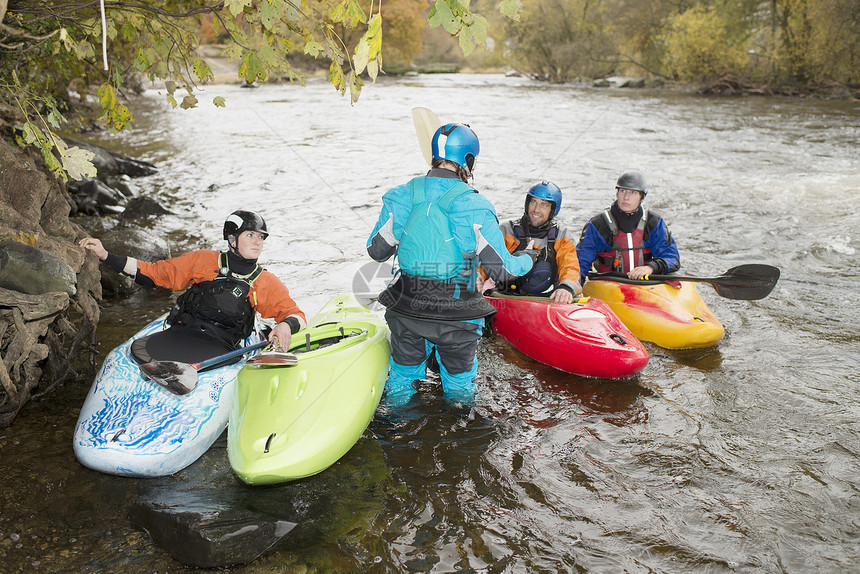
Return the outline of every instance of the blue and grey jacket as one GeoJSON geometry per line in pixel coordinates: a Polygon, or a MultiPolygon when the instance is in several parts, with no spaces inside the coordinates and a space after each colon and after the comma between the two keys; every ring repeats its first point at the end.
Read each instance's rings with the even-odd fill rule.
{"type": "MultiPolygon", "coordinates": [[[[448,211],[452,234],[463,256],[463,277],[473,275],[478,266],[482,266],[489,276],[498,281],[509,281],[531,270],[533,259],[527,254],[512,255],[508,251],[501,233],[495,209],[490,201],[475,191],[459,197],[453,202],[448,211]]],[[[459,277],[445,282],[401,273],[399,279],[379,296],[379,301],[390,309],[414,317],[450,320],[465,320],[493,315],[493,309],[469,281],[458,281],[459,277]]],[[[385,261],[395,255],[404,227],[412,209],[413,180],[385,192],[379,218],[367,242],[368,254],[376,261],[385,261]]],[[[426,190],[427,199],[440,199],[458,180],[452,171],[445,169],[432,169],[427,173],[426,190]]]]}

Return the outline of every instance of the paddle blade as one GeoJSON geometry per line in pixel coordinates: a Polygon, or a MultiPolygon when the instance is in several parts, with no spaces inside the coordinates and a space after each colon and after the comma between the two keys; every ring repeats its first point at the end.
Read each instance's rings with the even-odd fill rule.
{"type": "Polygon", "coordinates": [[[189,364],[171,361],[153,361],[140,365],[141,374],[146,378],[162,386],[172,393],[178,395],[184,395],[188,393],[196,387],[198,380],[197,370],[193,366],[189,364]]]}
{"type": "Polygon", "coordinates": [[[728,299],[745,300],[759,300],[768,296],[776,285],[780,275],[780,270],[776,267],[763,264],[745,264],[730,269],[722,276],[710,282],[719,295],[728,299]]]}
{"type": "Polygon", "coordinates": [[[436,131],[441,125],[441,123],[437,115],[429,109],[421,107],[415,107],[412,111],[414,125],[421,149],[423,155],[428,165],[432,164],[432,149],[431,151],[432,138],[436,131]]]}
{"type": "Polygon", "coordinates": [[[271,352],[262,352],[248,359],[247,363],[249,364],[261,366],[293,366],[298,364],[298,358],[292,352],[277,351],[271,352]]]}

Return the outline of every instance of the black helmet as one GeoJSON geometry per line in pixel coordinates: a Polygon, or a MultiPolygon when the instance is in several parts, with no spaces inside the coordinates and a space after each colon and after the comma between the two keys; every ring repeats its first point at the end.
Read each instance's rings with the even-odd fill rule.
{"type": "Polygon", "coordinates": [[[641,172],[634,170],[623,173],[618,179],[616,185],[616,189],[622,188],[641,192],[643,199],[646,195],[648,190],[645,179],[641,172]]]}
{"type": "Polygon", "coordinates": [[[244,231],[253,231],[262,233],[265,239],[268,235],[266,224],[262,217],[258,214],[250,211],[239,210],[233,212],[225,221],[223,229],[223,237],[226,241],[230,235],[237,237],[244,231]]]}

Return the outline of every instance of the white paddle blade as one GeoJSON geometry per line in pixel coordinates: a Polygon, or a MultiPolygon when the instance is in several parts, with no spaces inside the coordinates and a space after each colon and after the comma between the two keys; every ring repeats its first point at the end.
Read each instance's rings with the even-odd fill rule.
{"type": "Polygon", "coordinates": [[[412,111],[414,125],[421,149],[423,155],[428,165],[432,164],[432,156],[431,145],[433,136],[441,124],[437,115],[429,109],[421,107],[415,107],[412,111]]]}
{"type": "Polygon", "coordinates": [[[173,361],[153,361],[139,366],[142,375],[146,378],[162,386],[172,393],[178,395],[183,395],[188,393],[196,387],[198,380],[197,370],[191,365],[173,361]]]}

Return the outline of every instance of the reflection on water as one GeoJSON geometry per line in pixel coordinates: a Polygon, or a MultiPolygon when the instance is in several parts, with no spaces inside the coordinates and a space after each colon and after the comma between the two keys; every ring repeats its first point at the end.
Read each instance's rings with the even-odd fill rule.
{"type": "MultiPolygon", "coordinates": [[[[642,373],[630,381],[588,380],[538,365],[496,338],[480,342],[479,398],[473,406],[450,404],[430,385],[402,410],[382,406],[363,440],[377,449],[351,451],[352,461],[381,471],[318,510],[300,548],[283,548],[235,572],[854,572],[859,561],[860,497],[859,348],[860,299],[856,255],[860,194],[860,114],[857,103],[773,98],[709,98],[644,91],[592,90],[534,84],[527,79],[461,75],[380,80],[355,107],[339,104],[326,83],[242,90],[227,86],[206,89],[227,98],[228,108],[171,112],[153,95],[139,103],[137,131],[112,140],[121,150],[159,164],[160,173],[135,184],[169,205],[174,214],[158,219],[158,228],[219,246],[223,216],[238,207],[262,210],[271,230],[261,262],[284,279],[302,309],[312,314],[336,293],[359,285],[366,294],[380,291],[391,275],[368,270],[364,245],[385,190],[426,169],[413,136],[410,108],[428,106],[446,121],[469,121],[481,139],[482,151],[475,183],[506,218],[519,216],[524,191],[538,179],[552,179],[564,190],[563,222],[574,230],[611,202],[615,178],[626,168],[641,168],[652,183],[647,203],[666,218],[680,246],[684,273],[711,277],[740,263],[759,262],[780,266],[783,276],[770,298],[754,302],[726,300],[705,289],[702,296],[727,329],[717,349],[681,352],[649,347],[652,359],[642,373]]],[[[54,402],[33,404],[0,438],[4,474],[0,479],[0,559],[4,571],[176,571],[182,567],[125,518],[142,482],[98,474],[77,464],[71,449],[72,430],[87,384],[63,387],[54,402]]],[[[151,294],[109,303],[100,330],[103,353],[169,306],[169,296],[151,294]]],[[[259,491],[270,507],[273,491],[259,491]]]]}

